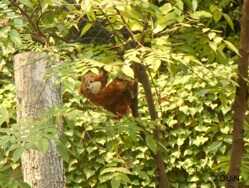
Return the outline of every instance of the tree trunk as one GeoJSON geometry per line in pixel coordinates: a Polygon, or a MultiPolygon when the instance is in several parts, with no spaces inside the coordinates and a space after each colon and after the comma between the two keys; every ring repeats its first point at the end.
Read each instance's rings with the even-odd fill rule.
{"type": "Polygon", "coordinates": [[[226,178],[226,188],[238,188],[238,178],[240,174],[241,165],[243,156],[244,144],[244,128],[245,114],[247,110],[248,89],[247,88],[248,71],[249,49],[249,0],[245,0],[243,4],[241,28],[240,45],[239,51],[241,55],[238,60],[238,86],[236,90],[235,103],[234,122],[233,131],[232,144],[231,155],[230,168],[226,178]]]}
{"type": "MultiPolygon", "coordinates": [[[[17,106],[17,119],[18,123],[22,119],[28,116],[32,118],[34,121],[38,119],[41,111],[51,107],[55,104],[59,104],[62,102],[60,85],[55,85],[55,80],[52,76],[46,80],[44,78],[46,72],[47,62],[46,53],[27,52],[16,55],[14,58],[15,82],[16,86],[17,106]]],[[[28,183],[33,188],[61,188],[65,187],[65,178],[62,159],[58,153],[56,148],[56,144],[52,141],[50,141],[49,147],[45,155],[36,150],[27,150],[22,154],[21,159],[24,181],[28,183]]],[[[61,135],[62,125],[60,120],[57,125],[60,131],[57,136],[61,135]]]]}
{"type": "MultiPolygon", "coordinates": [[[[151,88],[148,77],[146,71],[145,66],[137,63],[135,63],[133,64],[134,68],[135,76],[142,85],[144,89],[147,103],[148,105],[149,112],[151,119],[151,120],[158,121],[158,117],[155,106],[154,101],[152,94],[151,88]]],[[[160,149],[155,155],[153,152],[153,157],[155,161],[156,165],[156,176],[158,180],[160,188],[168,188],[170,187],[168,179],[166,173],[165,165],[163,159],[162,151],[160,149]]],[[[159,126],[156,126],[153,131],[153,135],[154,139],[158,142],[160,142],[160,130],[159,126]]]]}

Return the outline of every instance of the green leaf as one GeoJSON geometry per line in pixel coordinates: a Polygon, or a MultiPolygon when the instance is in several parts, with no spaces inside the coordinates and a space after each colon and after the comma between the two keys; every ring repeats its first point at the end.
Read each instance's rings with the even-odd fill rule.
{"type": "Polygon", "coordinates": [[[154,152],[152,153],[156,153],[157,151],[157,142],[156,141],[152,136],[148,135],[146,137],[146,143],[150,150],[154,152]]]}
{"type": "Polygon", "coordinates": [[[198,1],[196,0],[192,0],[192,5],[194,13],[195,12],[198,6],[198,1]]]}
{"type": "Polygon", "coordinates": [[[24,149],[23,147],[20,147],[16,149],[13,154],[13,158],[14,162],[18,161],[21,157],[22,153],[23,155],[24,149]]]}
{"type": "Polygon", "coordinates": [[[193,151],[190,149],[186,149],[184,152],[184,156],[188,155],[192,155],[193,151]]]}
{"type": "Polygon", "coordinates": [[[184,6],[183,1],[181,0],[176,0],[176,4],[179,9],[182,10],[183,10],[184,6]]]}
{"type": "Polygon", "coordinates": [[[196,136],[196,139],[193,140],[193,144],[195,144],[197,146],[203,145],[207,140],[208,142],[208,138],[203,136],[196,136]]]}
{"type": "Polygon", "coordinates": [[[199,19],[203,17],[204,18],[211,18],[212,16],[213,15],[209,12],[205,11],[197,11],[193,13],[192,12],[191,17],[195,19],[199,19]]]}
{"type": "Polygon", "coordinates": [[[91,21],[96,21],[96,17],[95,13],[91,8],[87,15],[88,19],[91,21]]]}
{"type": "Polygon", "coordinates": [[[10,30],[10,37],[13,42],[18,46],[20,46],[22,43],[20,35],[18,31],[14,29],[10,30]]]}
{"type": "Polygon", "coordinates": [[[155,59],[152,63],[152,69],[156,72],[159,68],[161,64],[161,60],[159,59],[155,59]]]}
{"type": "Polygon", "coordinates": [[[90,0],[85,0],[81,2],[81,7],[84,11],[89,12],[91,9],[91,4],[90,0]]]}
{"type": "Polygon", "coordinates": [[[207,151],[209,152],[216,151],[222,144],[222,142],[214,142],[214,144],[213,142],[207,151]]]}
{"type": "Polygon", "coordinates": [[[178,146],[180,146],[184,144],[185,138],[183,137],[178,137],[176,142],[178,146]]]}
{"type": "Polygon", "coordinates": [[[32,9],[33,9],[33,3],[32,5],[31,1],[27,0],[19,0],[20,2],[32,9]]]}
{"type": "Polygon", "coordinates": [[[26,188],[30,188],[30,185],[28,183],[18,180],[19,187],[18,185],[18,187],[26,188]]]}
{"type": "Polygon", "coordinates": [[[44,155],[47,151],[49,146],[49,140],[45,138],[43,138],[38,141],[38,145],[39,151],[41,151],[44,155]]]}
{"type": "Polygon", "coordinates": [[[216,35],[216,33],[214,32],[210,32],[209,34],[208,32],[208,36],[211,41],[216,35]]]}
{"type": "Polygon", "coordinates": [[[91,170],[87,168],[84,168],[83,171],[87,179],[93,176],[96,172],[95,170],[91,170]]]}
{"type": "Polygon", "coordinates": [[[216,57],[219,62],[225,65],[229,64],[228,63],[228,61],[226,57],[226,56],[223,51],[218,48],[217,52],[219,53],[216,53],[216,57]]]}
{"type": "Polygon", "coordinates": [[[124,182],[131,183],[131,181],[129,177],[125,174],[121,173],[117,173],[116,177],[124,182]]]}
{"type": "Polygon", "coordinates": [[[179,109],[181,111],[185,114],[188,114],[189,107],[186,105],[182,106],[180,106],[179,109]]]}
{"type": "Polygon", "coordinates": [[[91,23],[87,23],[84,27],[82,31],[80,36],[82,36],[87,33],[87,32],[92,26],[92,24],[91,23]]]}
{"type": "Polygon", "coordinates": [[[131,59],[129,60],[135,61],[133,62],[141,63],[141,61],[138,57],[134,56],[133,56],[129,58],[131,59]]]}
{"type": "Polygon", "coordinates": [[[159,145],[160,149],[164,154],[165,155],[169,154],[168,153],[167,149],[166,149],[165,145],[160,142],[158,142],[158,147],[159,145]]]}
{"type": "Polygon", "coordinates": [[[111,184],[112,188],[119,188],[120,186],[121,180],[119,178],[115,177],[111,180],[111,184]]]}
{"type": "MultiPolygon", "coordinates": [[[[1,146],[9,142],[10,142],[9,144],[11,144],[11,142],[10,141],[12,140],[12,136],[8,135],[4,135],[0,137],[0,144],[1,146]]],[[[3,127],[2,129],[1,127],[0,132],[3,132],[1,130],[5,129],[3,127]]],[[[8,130],[7,128],[6,131],[8,130]]]]}
{"type": "Polygon", "coordinates": [[[18,18],[14,19],[15,26],[18,27],[23,27],[24,25],[23,20],[18,18]]]}
{"type": "Polygon", "coordinates": [[[131,173],[127,168],[119,167],[108,167],[110,168],[105,168],[105,169],[101,171],[101,174],[109,173],[116,172],[120,172],[124,174],[131,174],[131,173]]]}
{"type": "Polygon", "coordinates": [[[3,122],[7,122],[9,119],[9,114],[7,109],[5,108],[0,108],[0,125],[4,124],[3,123],[3,122]]]}
{"type": "Polygon", "coordinates": [[[227,99],[226,95],[222,92],[220,92],[219,95],[219,97],[223,107],[226,107],[227,105],[227,99]]]}
{"type": "Polygon", "coordinates": [[[226,166],[229,166],[230,162],[228,161],[226,162],[222,162],[213,167],[213,170],[216,170],[226,166]]]}
{"type": "Polygon", "coordinates": [[[124,74],[132,78],[134,78],[134,73],[131,67],[127,65],[124,65],[124,67],[123,65],[121,69],[124,74]]]}
{"type": "Polygon", "coordinates": [[[209,46],[216,52],[217,48],[217,45],[213,42],[209,42],[209,46]]]}
{"type": "Polygon", "coordinates": [[[60,155],[63,159],[64,161],[69,162],[69,155],[67,149],[64,145],[60,144],[58,145],[57,146],[57,150],[60,155]]]}
{"type": "Polygon", "coordinates": [[[233,51],[238,55],[240,55],[238,50],[230,41],[224,40],[225,44],[226,42],[227,47],[233,51]]]}
{"type": "Polygon", "coordinates": [[[223,13],[223,17],[224,17],[226,21],[229,25],[234,32],[234,25],[232,20],[228,14],[223,13]]]}
{"type": "Polygon", "coordinates": [[[165,3],[164,5],[160,7],[160,11],[161,10],[163,14],[165,14],[171,11],[172,9],[172,5],[169,3],[165,3]]]}
{"type": "Polygon", "coordinates": [[[201,96],[202,96],[206,94],[211,90],[209,89],[204,89],[200,91],[198,95],[201,96]]]}
{"type": "Polygon", "coordinates": [[[222,12],[220,10],[216,9],[213,14],[213,17],[216,23],[220,20],[222,16],[222,12]]]}
{"type": "Polygon", "coordinates": [[[221,37],[214,37],[213,41],[217,44],[219,43],[224,39],[221,37]]]}

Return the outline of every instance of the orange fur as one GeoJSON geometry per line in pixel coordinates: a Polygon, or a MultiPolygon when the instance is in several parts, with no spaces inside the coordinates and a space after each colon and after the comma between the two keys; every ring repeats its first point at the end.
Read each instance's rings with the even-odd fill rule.
{"type": "Polygon", "coordinates": [[[119,117],[117,118],[121,118],[118,116],[128,115],[130,111],[130,107],[133,96],[133,91],[134,81],[129,78],[127,78],[123,79],[118,77],[112,81],[112,82],[107,85],[107,76],[106,74],[102,74],[98,75],[96,74],[91,73],[84,75],[81,84],[80,88],[79,93],[87,98],[96,105],[104,107],[107,110],[113,113],[119,117]]]}

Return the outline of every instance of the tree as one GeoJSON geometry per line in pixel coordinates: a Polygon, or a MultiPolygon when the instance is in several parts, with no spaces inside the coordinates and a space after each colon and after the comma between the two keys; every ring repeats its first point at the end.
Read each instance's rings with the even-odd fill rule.
{"type": "MultiPolygon", "coordinates": [[[[45,76],[47,64],[46,59],[46,53],[27,52],[16,55],[14,61],[17,105],[21,107],[17,109],[17,119],[20,124],[21,133],[23,146],[19,148],[20,149],[15,152],[21,154],[21,160],[24,177],[24,181],[28,183],[32,187],[42,188],[47,187],[56,187],[61,188],[65,187],[65,178],[63,165],[63,161],[57,150],[55,142],[47,137],[47,131],[50,127],[49,124],[37,125],[35,121],[40,121],[43,115],[41,111],[52,107],[53,105],[61,103],[61,90],[59,85],[55,85],[55,78],[51,77],[45,80],[45,76]],[[28,147],[29,143],[34,146],[34,140],[38,141],[38,148],[42,151],[35,150],[28,147]]],[[[58,138],[62,133],[62,123],[60,119],[57,124],[58,128],[58,132],[55,136],[58,138]]],[[[48,119],[53,117],[47,117],[48,119]]]]}
{"type": "Polygon", "coordinates": [[[242,15],[241,28],[240,41],[240,45],[239,49],[240,55],[238,61],[238,85],[236,89],[235,103],[234,116],[233,137],[232,141],[231,158],[229,171],[227,175],[226,188],[234,188],[238,187],[239,181],[231,181],[234,177],[238,177],[240,174],[244,150],[244,125],[246,116],[248,97],[248,88],[247,84],[248,76],[248,64],[249,53],[248,55],[249,47],[249,0],[245,0],[243,4],[242,15]]]}
{"type": "MultiPolygon", "coordinates": [[[[0,176],[14,168],[22,151],[19,136],[19,130],[15,124],[14,102],[13,69],[11,65],[14,54],[26,51],[45,51],[52,57],[58,59],[60,63],[50,64],[47,77],[56,76],[57,82],[62,84],[63,105],[53,107],[44,113],[55,122],[63,113],[64,133],[58,141],[53,137],[57,130],[51,127],[45,131],[44,137],[54,140],[63,159],[69,163],[64,163],[68,187],[96,187],[100,186],[115,187],[155,187],[166,182],[166,177],[161,182],[159,177],[165,177],[165,171],[172,187],[224,186],[222,181],[210,179],[225,174],[229,163],[228,155],[231,138],[232,110],[236,73],[235,62],[237,58],[238,29],[240,5],[237,1],[218,0],[208,0],[204,1],[190,0],[152,1],[145,0],[129,1],[112,0],[108,1],[94,0],[62,0],[58,1],[2,0],[0,4],[0,43],[3,49],[0,56],[4,74],[0,76],[0,99],[0,111],[3,115],[0,119],[3,123],[0,133],[1,152],[8,161],[0,165],[7,168],[0,168],[0,176]],[[77,92],[82,75],[89,71],[99,73],[100,68],[110,72],[109,79],[125,75],[133,77],[142,84],[137,85],[137,99],[134,104],[134,118],[123,118],[119,122],[109,118],[109,114],[80,97],[77,92]]],[[[45,151],[42,143],[47,143],[44,138],[32,143],[41,151],[45,151]]],[[[42,117],[35,127],[40,132],[46,121],[42,117]]],[[[242,171],[242,182],[246,184],[248,174],[245,167],[242,171]]],[[[4,182],[0,180],[0,186],[4,187],[9,186],[4,182]]],[[[26,143],[24,138],[22,142],[29,148],[31,142],[26,143]]]]}

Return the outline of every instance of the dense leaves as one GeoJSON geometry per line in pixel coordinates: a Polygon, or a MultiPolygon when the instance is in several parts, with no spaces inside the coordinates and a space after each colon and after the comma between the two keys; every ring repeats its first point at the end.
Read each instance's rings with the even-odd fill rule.
{"type": "MultiPolygon", "coordinates": [[[[36,1],[24,0],[20,1],[4,0],[0,2],[0,43],[2,47],[0,54],[0,120],[1,128],[0,147],[1,153],[0,176],[4,177],[7,173],[11,177],[7,183],[4,178],[0,178],[1,187],[12,187],[25,186],[14,171],[19,171],[19,160],[24,149],[39,149],[43,154],[47,151],[49,140],[55,141],[58,151],[65,161],[67,187],[156,187],[155,164],[153,157],[157,150],[162,150],[168,178],[172,187],[219,187],[225,184],[218,178],[228,170],[229,159],[228,155],[231,142],[231,133],[234,95],[235,91],[236,67],[239,25],[240,5],[234,1],[190,0],[157,1],[153,4],[145,0],[131,1],[102,1],[98,0],[72,1],[36,1]],[[64,104],[51,109],[35,124],[28,131],[33,133],[22,135],[26,132],[15,124],[16,115],[15,96],[13,77],[13,55],[28,50],[45,51],[60,63],[50,64],[50,69],[46,76],[56,76],[63,89],[64,104]],[[135,62],[145,65],[151,84],[159,117],[155,123],[150,120],[143,89],[139,86],[139,112],[141,117],[136,119],[129,117],[117,121],[111,118],[111,114],[91,104],[85,99],[78,95],[79,82],[83,74],[89,71],[96,73],[102,68],[110,72],[110,79],[123,74],[134,77],[131,65],[135,62]],[[62,115],[64,123],[64,135],[58,140],[55,136],[57,130],[54,126],[62,115]],[[153,130],[156,125],[160,127],[161,143],[153,139],[153,130]]],[[[246,155],[242,171],[241,185],[248,185],[248,164],[246,155]]],[[[248,135],[246,135],[246,147],[248,144],[248,135]]]]}

